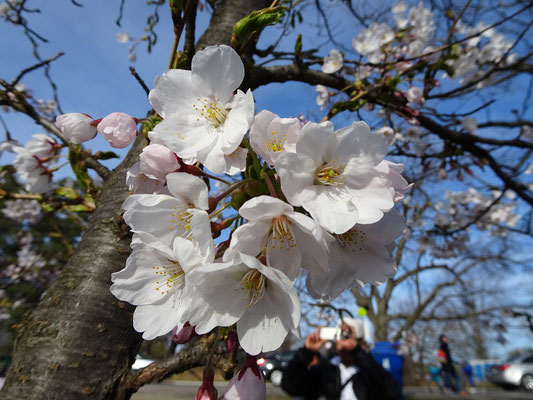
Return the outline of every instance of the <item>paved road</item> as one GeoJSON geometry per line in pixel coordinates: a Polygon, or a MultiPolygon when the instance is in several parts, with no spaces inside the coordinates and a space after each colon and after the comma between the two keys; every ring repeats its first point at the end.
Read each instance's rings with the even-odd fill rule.
{"type": "Polygon", "coordinates": [[[455,398],[463,398],[473,400],[506,400],[533,399],[533,394],[516,391],[490,390],[486,390],[482,388],[476,390],[477,391],[464,396],[458,396],[454,394],[440,394],[436,387],[431,393],[427,388],[411,387],[406,387],[403,392],[406,399],[410,399],[440,400],[455,398]]]}
{"type": "MultiPolygon", "coordinates": [[[[152,384],[145,386],[132,396],[132,400],[189,400],[194,398],[201,382],[195,381],[164,381],[166,382],[152,384]]],[[[445,400],[463,398],[473,400],[512,400],[533,399],[533,394],[531,394],[515,391],[514,392],[493,390],[487,392],[482,389],[476,393],[472,393],[464,397],[450,394],[439,394],[436,388],[431,393],[425,388],[408,387],[404,389],[405,400],[445,400]]],[[[285,394],[281,389],[274,387],[270,384],[267,384],[267,392],[268,400],[290,400],[290,397],[285,394]]],[[[215,382],[215,385],[219,391],[219,395],[222,394],[226,384],[225,382],[215,382]]]]}
{"type": "MultiPolygon", "coordinates": [[[[141,388],[137,393],[132,396],[132,400],[189,400],[194,399],[201,382],[195,381],[164,381],[164,382],[147,385],[141,388]]],[[[270,384],[267,384],[267,396],[268,400],[291,400],[281,389],[274,387],[270,384]]],[[[222,394],[226,385],[226,382],[214,382],[220,396],[222,394]]]]}

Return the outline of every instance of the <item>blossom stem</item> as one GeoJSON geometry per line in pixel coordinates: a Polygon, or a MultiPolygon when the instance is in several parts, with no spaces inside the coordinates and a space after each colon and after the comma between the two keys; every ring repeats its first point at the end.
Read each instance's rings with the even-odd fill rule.
{"type": "MultiPolygon", "coordinates": [[[[333,106],[331,110],[328,113],[320,122],[324,122],[329,120],[335,115],[338,113],[338,110],[333,106]]],[[[351,102],[355,101],[359,99],[365,95],[368,94],[368,91],[364,90],[362,91],[350,99],[351,102]]]]}
{"type": "Polygon", "coordinates": [[[260,176],[261,167],[257,156],[251,145],[247,139],[243,137],[242,143],[248,150],[253,160],[254,169],[258,176],[259,174],[260,176]]]}
{"type": "Polygon", "coordinates": [[[253,181],[253,179],[247,178],[234,184],[225,191],[215,198],[216,203],[218,203],[218,202],[226,197],[234,191],[248,183],[253,181]]]}
{"type": "Polygon", "coordinates": [[[264,172],[261,174],[264,179],[269,189],[270,195],[275,198],[277,198],[277,195],[271,180],[270,181],[270,177],[264,172]]]}
{"type": "Polygon", "coordinates": [[[230,206],[230,204],[229,202],[223,206],[209,215],[209,219],[213,218],[219,214],[224,210],[230,206]]]}
{"type": "Polygon", "coordinates": [[[207,173],[203,172],[203,175],[208,178],[219,181],[229,186],[231,183],[230,182],[226,180],[207,173]]]}
{"type": "Polygon", "coordinates": [[[7,198],[19,199],[30,200],[38,200],[38,201],[43,199],[43,196],[40,194],[31,194],[11,193],[6,191],[0,188],[0,199],[7,198]]]}
{"type": "Polygon", "coordinates": [[[215,350],[217,346],[217,344],[221,336],[221,334],[220,329],[217,329],[217,332],[216,337],[211,348],[210,352],[208,356],[207,365],[208,366],[210,367],[212,365],[212,361],[215,350]]]}
{"type": "Polygon", "coordinates": [[[54,168],[49,170],[49,172],[54,172],[65,166],[70,164],[70,162],[65,162],[67,163],[64,163],[54,168]]]}

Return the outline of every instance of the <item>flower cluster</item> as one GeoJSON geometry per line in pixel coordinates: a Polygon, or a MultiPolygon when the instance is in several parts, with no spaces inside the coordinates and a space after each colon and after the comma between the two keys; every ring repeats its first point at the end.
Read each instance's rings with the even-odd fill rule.
{"type": "Polygon", "coordinates": [[[364,121],[336,130],[331,122],[302,124],[298,118],[282,118],[266,110],[255,115],[253,93],[237,90],[244,77],[244,67],[237,53],[227,45],[208,47],[193,57],[191,71],[169,70],[157,78],[149,97],[153,108],[163,119],[149,132],[150,144],[141,153],[139,162],[130,169],[127,180],[133,193],[124,203],[124,220],[133,230],[132,252],[124,269],[112,275],[111,291],[118,298],[136,306],[133,321],[134,327],[147,339],[193,327],[196,334],[202,335],[217,327],[235,326],[239,344],[250,356],[277,349],[290,332],[297,333],[300,319],[300,304],[294,285],[302,270],[306,272],[309,293],[318,298],[337,297],[344,289],[366,283],[379,284],[395,274],[396,267],[391,252],[404,227],[403,218],[391,209],[411,187],[401,176],[403,166],[384,160],[389,145],[381,133],[372,133],[364,121]],[[228,189],[211,197],[205,178],[226,181],[228,189]],[[197,162],[216,174],[226,173],[233,184],[199,168],[197,162]],[[214,240],[226,227],[232,232],[216,245],[214,240]],[[238,171],[244,173],[242,182],[233,178],[238,171]]]}
{"type": "Polygon", "coordinates": [[[52,137],[44,134],[34,134],[24,147],[15,145],[10,146],[10,150],[16,154],[13,164],[19,176],[25,180],[25,189],[30,192],[45,193],[53,189],[52,181],[53,167],[56,163],[62,146],[55,141],[52,137]]]}
{"type": "Polygon", "coordinates": [[[136,127],[138,120],[122,112],[114,112],[102,119],[93,120],[89,115],[80,113],[70,113],[59,115],[56,119],[56,125],[61,131],[68,141],[75,144],[83,143],[93,139],[99,131],[112,147],[119,148],[127,147],[135,138],[137,133],[136,127]]]}
{"type": "Polygon", "coordinates": [[[470,188],[466,191],[462,192],[453,192],[447,191],[445,195],[447,201],[437,203],[436,206],[437,213],[434,218],[434,224],[444,230],[453,230],[469,224],[473,215],[477,216],[474,223],[479,230],[489,230],[493,236],[503,236],[507,235],[508,227],[515,227],[520,220],[520,216],[517,212],[515,202],[506,201],[505,196],[509,197],[514,200],[511,191],[504,196],[499,191],[495,191],[487,195],[482,194],[474,188],[470,188]]]}
{"type": "MultiPolygon", "coordinates": [[[[409,6],[406,1],[401,0],[392,7],[390,22],[374,22],[360,32],[352,41],[353,49],[362,57],[356,64],[355,76],[362,81],[373,74],[383,74],[390,78],[391,74],[403,75],[406,71],[414,69],[419,61],[433,62],[440,58],[435,33],[437,24],[432,11],[420,2],[415,6],[409,6]]],[[[511,53],[513,42],[487,24],[480,22],[475,26],[469,26],[459,19],[453,33],[459,40],[451,49],[450,53],[445,56],[446,72],[443,76],[458,79],[461,84],[474,81],[480,88],[491,82],[484,76],[487,70],[484,66],[498,64],[507,65],[517,61],[517,53],[511,53]]],[[[343,70],[344,55],[335,49],[331,49],[329,55],[324,58],[321,68],[324,73],[332,74],[343,70]]],[[[406,91],[401,93],[412,104],[422,105],[424,100],[421,88],[411,87],[406,91]]],[[[316,88],[318,93],[316,103],[324,110],[329,100],[327,89],[319,84],[316,88]]],[[[435,81],[430,84],[438,85],[439,81],[435,81]]]]}

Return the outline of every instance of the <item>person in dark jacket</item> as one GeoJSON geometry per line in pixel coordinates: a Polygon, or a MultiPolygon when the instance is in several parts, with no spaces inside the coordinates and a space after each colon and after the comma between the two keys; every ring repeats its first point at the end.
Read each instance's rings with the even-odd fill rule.
{"type": "Polygon", "coordinates": [[[449,348],[448,343],[448,339],[446,335],[442,334],[439,339],[440,343],[439,348],[439,360],[441,364],[442,372],[444,380],[444,386],[450,388],[456,393],[461,391],[461,384],[454,366],[453,360],[449,348]]]}
{"type": "Polygon", "coordinates": [[[340,361],[337,365],[324,356],[320,356],[322,346],[329,341],[320,338],[320,329],[311,334],[306,338],[304,347],[298,350],[284,372],[281,387],[294,398],[309,400],[325,399],[330,400],[397,400],[401,395],[401,389],[394,379],[367,351],[364,340],[355,338],[354,328],[347,324],[342,324],[343,338],[335,341],[336,349],[340,361]]]}

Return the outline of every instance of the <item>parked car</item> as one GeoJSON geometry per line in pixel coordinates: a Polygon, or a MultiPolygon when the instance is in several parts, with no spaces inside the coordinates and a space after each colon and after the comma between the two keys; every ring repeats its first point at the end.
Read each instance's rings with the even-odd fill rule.
{"type": "Polygon", "coordinates": [[[131,368],[134,370],[143,368],[154,362],[155,360],[150,359],[146,358],[139,354],[138,354],[134,363],[131,368]]]}
{"type": "Polygon", "coordinates": [[[533,354],[525,354],[523,355],[513,357],[502,364],[493,366],[489,370],[487,376],[488,380],[506,389],[520,388],[533,393],[533,354]]]}
{"type": "Polygon", "coordinates": [[[274,386],[279,386],[281,383],[284,371],[286,367],[294,355],[295,351],[290,350],[288,351],[279,352],[268,356],[257,359],[257,363],[263,372],[266,379],[270,381],[274,386]]]}

